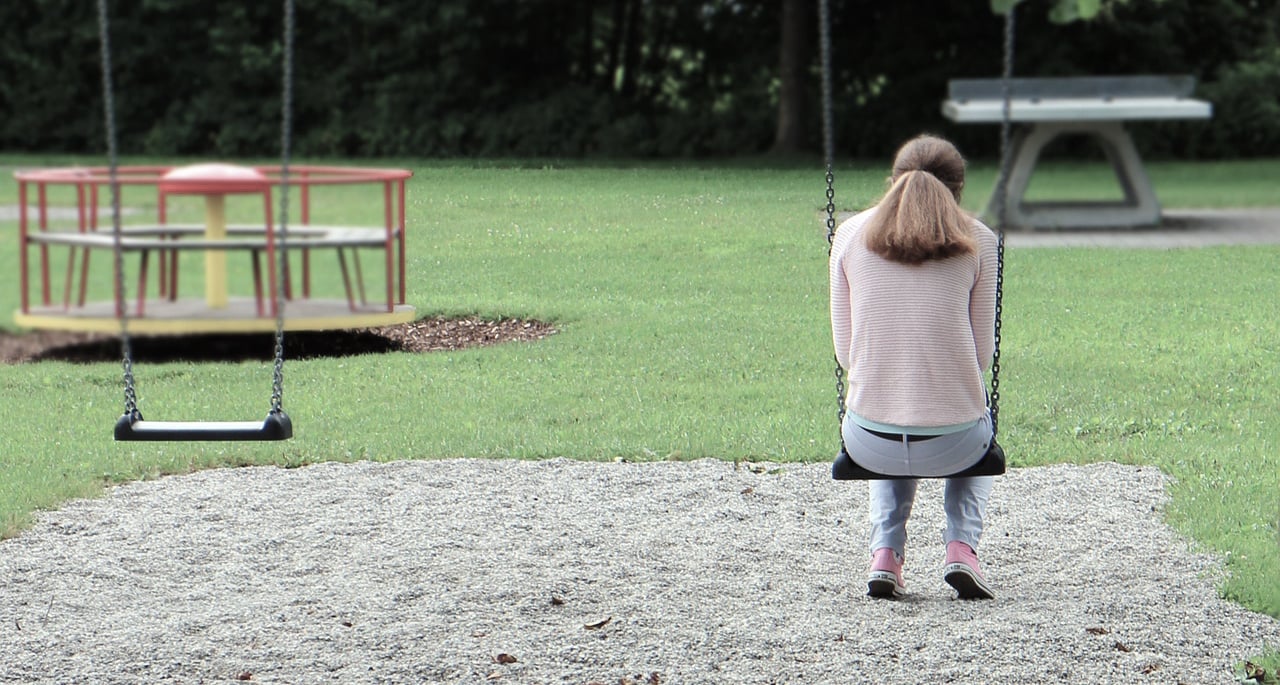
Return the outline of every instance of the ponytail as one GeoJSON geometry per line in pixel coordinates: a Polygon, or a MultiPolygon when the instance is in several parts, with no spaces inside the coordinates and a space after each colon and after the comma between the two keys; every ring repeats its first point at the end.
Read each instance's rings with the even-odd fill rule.
{"type": "Polygon", "coordinates": [[[950,142],[931,136],[921,136],[905,144],[897,155],[891,187],[881,200],[866,229],[866,244],[869,250],[889,260],[907,264],[919,264],[929,260],[943,259],[976,251],[971,220],[958,204],[964,176],[964,161],[950,142]]]}

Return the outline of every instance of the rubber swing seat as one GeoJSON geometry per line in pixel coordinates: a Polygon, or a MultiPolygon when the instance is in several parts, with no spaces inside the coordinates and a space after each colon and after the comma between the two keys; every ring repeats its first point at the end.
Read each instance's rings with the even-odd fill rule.
{"type": "Polygon", "coordinates": [[[888,480],[922,478],[961,478],[1000,475],[1006,473],[1006,458],[1003,450],[993,438],[987,451],[979,461],[972,466],[956,474],[935,476],[888,475],[874,472],[859,465],[851,458],[843,444],[833,463],[831,476],[835,480],[888,480]]]}
{"type": "Polygon", "coordinates": [[[139,412],[123,414],[115,425],[114,436],[117,441],[274,441],[290,439],[292,435],[291,419],[282,411],[268,413],[264,421],[211,422],[145,421],[139,412]]]}

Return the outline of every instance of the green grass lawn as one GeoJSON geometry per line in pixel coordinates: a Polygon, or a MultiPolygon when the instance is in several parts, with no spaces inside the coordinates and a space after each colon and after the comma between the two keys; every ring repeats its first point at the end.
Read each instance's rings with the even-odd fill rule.
{"type": "MultiPolygon", "coordinates": [[[[399,160],[377,164],[415,169],[409,192],[409,301],[421,314],[526,317],[554,322],[560,333],[540,342],[425,355],[397,354],[288,362],[284,404],[295,422],[296,439],[278,444],[114,443],[109,431],[124,406],[119,364],[40,363],[5,367],[0,375],[6,429],[0,435],[0,535],[15,535],[33,511],[99,492],[103,484],[221,465],[458,457],[498,458],[828,460],[838,440],[827,296],[823,182],[821,169],[727,165],[484,163],[399,160]]],[[[1280,618],[1280,429],[1275,402],[1280,372],[1280,245],[1190,250],[1010,249],[1007,256],[1001,430],[1014,466],[1110,461],[1156,466],[1175,478],[1166,515],[1173,526],[1226,557],[1231,576],[1221,591],[1248,607],[1280,618]]],[[[270,403],[270,363],[150,364],[136,367],[141,410],[151,419],[241,420],[262,417],[270,403]]],[[[1252,162],[1154,164],[1149,170],[1164,203],[1172,207],[1272,206],[1280,203],[1274,191],[1280,160],[1252,162]]],[[[837,169],[837,203],[842,210],[865,207],[881,192],[886,171],[875,164],[837,169]]],[[[1076,165],[1058,165],[1038,181],[1046,188],[1106,187],[1111,179],[1076,165]]],[[[356,221],[378,215],[353,196],[318,199],[321,210],[356,221]]],[[[978,209],[990,191],[992,168],[975,168],[965,204],[978,209]]],[[[0,269],[16,274],[16,228],[1,222],[0,269]]],[[[0,292],[0,312],[17,309],[18,283],[12,275],[0,292]]],[[[0,183],[0,206],[16,202],[15,183],[0,183]]],[[[4,173],[47,160],[7,157],[4,173]]],[[[106,300],[109,280],[93,285],[106,300]]]]}

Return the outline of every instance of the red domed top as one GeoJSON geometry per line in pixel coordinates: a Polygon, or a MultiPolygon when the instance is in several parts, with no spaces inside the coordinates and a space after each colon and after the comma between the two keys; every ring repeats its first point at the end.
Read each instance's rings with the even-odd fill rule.
{"type": "Polygon", "coordinates": [[[196,194],[215,194],[260,192],[265,190],[271,185],[266,175],[254,168],[224,163],[207,163],[178,167],[164,173],[159,183],[160,190],[165,193],[196,194]]]}

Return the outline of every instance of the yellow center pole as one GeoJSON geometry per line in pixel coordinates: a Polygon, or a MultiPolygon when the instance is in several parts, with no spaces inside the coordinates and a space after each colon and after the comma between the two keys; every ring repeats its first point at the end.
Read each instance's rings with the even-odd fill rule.
{"type": "MultiPolygon", "coordinates": [[[[228,304],[228,292],[226,268],[226,253],[222,250],[206,250],[205,255],[205,271],[206,303],[212,309],[225,309],[228,304]]],[[[205,238],[209,240],[224,240],[227,233],[227,228],[224,195],[206,195],[205,238]]]]}

